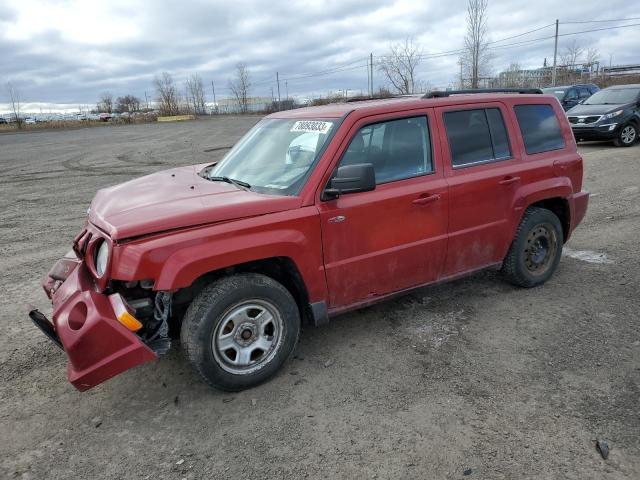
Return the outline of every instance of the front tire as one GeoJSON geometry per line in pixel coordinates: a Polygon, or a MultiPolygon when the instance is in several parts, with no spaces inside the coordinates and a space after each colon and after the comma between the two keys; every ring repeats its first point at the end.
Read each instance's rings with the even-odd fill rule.
{"type": "Polygon", "coordinates": [[[618,135],[614,140],[614,145],[618,147],[630,147],[634,144],[638,137],[638,130],[635,124],[630,122],[622,126],[618,135]]]}
{"type": "Polygon", "coordinates": [[[556,270],[560,260],[563,246],[563,232],[561,224],[557,216],[549,210],[536,207],[529,207],[525,212],[516,233],[508,253],[503,263],[502,271],[508,281],[517,286],[528,288],[542,284],[548,280],[556,270]]]}
{"type": "Polygon", "coordinates": [[[300,329],[300,317],[297,305],[289,291],[270,277],[258,274],[238,274],[217,280],[206,287],[194,298],[184,317],[181,329],[181,341],[186,357],[203,379],[214,388],[226,391],[238,391],[258,385],[273,376],[292,353],[298,340],[300,329]]]}

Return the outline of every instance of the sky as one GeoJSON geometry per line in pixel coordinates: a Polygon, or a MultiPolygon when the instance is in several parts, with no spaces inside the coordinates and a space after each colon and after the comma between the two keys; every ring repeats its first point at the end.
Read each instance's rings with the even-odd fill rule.
{"type": "MultiPolygon", "coordinates": [[[[206,83],[209,102],[213,80],[218,98],[231,95],[227,87],[238,62],[247,64],[252,82],[251,95],[270,96],[272,87],[277,97],[276,71],[280,76],[281,96],[308,97],[346,89],[354,92],[367,90],[366,58],[373,52],[374,59],[387,53],[390,45],[412,36],[425,55],[461,49],[464,40],[466,0],[390,0],[279,0],[259,1],[198,0],[194,1],[142,0],[76,1],[72,0],[0,0],[0,104],[8,102],[5,85],[9,80],[20,92],[24,104],[93,105],[103,91],[118,96],[129,94],[154,99],[153,77],[161,72],[170,72],[181,87],[188,74],[198,73],[206,83]],[[320,71],[327,74],[307,76],[320,71]]],[[[592,1],[522,0],[489,0],[488,37],[494,47],[554,35],[554,20],[560,19],[560,34],[627,24],[640,24],[640,13],[628,8],[629,0],[592,1]],[[535,32],[509,40],[501,40],[542,27],[535,32]],[[600,20],[633,18],[637,20],[594,22],[600,20]]],[[[597,48],[604,64],[640,63],[640,26],[559,37],[559,51],[575,39],[581,46],[597,48]]],[[[494,50],[491,68],[495,74],[517,61],[522,67],[538,67],[553,60],[553,38],[494,50]]],[[[423,58],[417,76],[423,84],[443,89],[454,84],[459,76],[458,54],[423,58]]],[[[386,83],[378,69],[373,70],[376,89],[386,83]]]]}

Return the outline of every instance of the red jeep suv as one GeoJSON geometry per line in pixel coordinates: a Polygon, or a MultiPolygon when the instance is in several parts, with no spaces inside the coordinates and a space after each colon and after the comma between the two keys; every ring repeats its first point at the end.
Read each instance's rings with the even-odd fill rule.
{"type": "Polygon", "coordinates": [[[589,194],[582,191],[583,164],[563,110],[555,97],[527,90],[514,92],[475,91],[435,92],[428,95],[338,104],[274,113],[252,128],[220,162],[171,169],[100,190],[92,202],[84,228],[74,240],[72,250],[51,269],[42,286],[53,304],[52,322],[34,308],[28,313],[35,324],[67,353],[69,382],[83,391],[167,351],[173,338],[179,337],[186,356],[206,383],[230,392],[253,386],[271,377],[292,354],[304,321],[319,326],[334,316],[428,284],[454,279],[488,268],[501,269],[510,283],[529,288],[547,281],[558,267],[563,246],[586,212],[589,194]]]}

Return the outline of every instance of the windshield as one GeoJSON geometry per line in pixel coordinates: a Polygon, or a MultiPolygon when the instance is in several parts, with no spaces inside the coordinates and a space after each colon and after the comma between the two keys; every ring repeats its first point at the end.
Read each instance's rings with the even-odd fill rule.
{"type": "Polygon", "coordinates": [[[583,102],[585,104],[592,105],[615,104],[623,104],[635,102],[640,92],[640,88],[617,88],[613,89],[609,89],[601,90],[593,95],[583,102]]]}
{"type": "Polygon", "coordinates": [[[334,128],[334,122],[325,120],[264,119],[252,128],[216,166],[206,172],[206,178],[212,179],[224,177],[248,183],[253,191],[283,195],[295,195],[299,192],[317,160],[323,147],[334,128]]]}
{"type": "Polygon", "coordinates": [[[563,99],[566,92],[566,89],[552,88],[546,88],[542,89],[545,94],[551,94],[555,96],[558,100],[562,100],[563,99]]]}

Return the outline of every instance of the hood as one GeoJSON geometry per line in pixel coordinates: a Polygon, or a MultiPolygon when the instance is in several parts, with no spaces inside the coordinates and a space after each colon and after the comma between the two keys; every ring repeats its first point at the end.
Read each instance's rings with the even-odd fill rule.
{"type": "Polygon", "coordinates": [[[626,108],[628,104],[621,104],[617,105],[607,104],[602,105],[596,104],[592,105],[584,104],[578,104],[566,112],[567,116],[582,115],[602,115],[611,112],[626,108]]]}
{"type": "Polygon", "coordinates": [[[298,207],[301,200],[297,197],[266,195],[244,190],[224,182],[212,182],[197,175],[204,165],[181,167],[152,174],[111,187],[99,190],[92,201],[89,213],[89,221],[105,231],[115,240],[122,239],[169,230],[219,222],[284,211],[298,207]]]}

